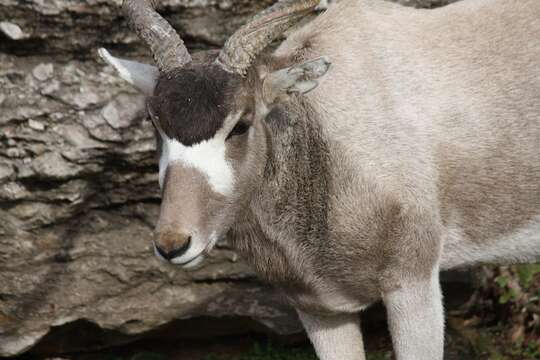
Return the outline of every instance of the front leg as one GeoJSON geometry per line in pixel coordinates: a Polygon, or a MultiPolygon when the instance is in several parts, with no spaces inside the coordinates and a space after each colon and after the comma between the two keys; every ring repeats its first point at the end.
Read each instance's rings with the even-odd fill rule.
{"type": "Polygon", "coordinates": [[[442,360],[444,348],[444,313],[438,271],[434,270],[431,278],[421,281],[406,281],[402,283],[400,288],[383,295],[383,299],[387,310],[390,330],[394,349],[398,360],[442,360]]]}
{"type": "Polygon", "coordinates": [[[362,335],[360,327],[360,320],[358,314],[343,314],[335,316],[316,316],[307,314],[298,310],[299,317],[313,345],[320,360],[365,360],[365,356],[362,335]]]}

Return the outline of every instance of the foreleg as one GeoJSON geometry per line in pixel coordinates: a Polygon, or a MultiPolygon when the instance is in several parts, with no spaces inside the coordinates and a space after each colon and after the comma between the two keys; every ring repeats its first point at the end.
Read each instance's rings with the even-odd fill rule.
{"type": "Polygon", "coordinates": [[[435,270],[430,279],[414,282],[406,282],[398,289],[383,295],[383,300],[387,309],[389,325],[394,349],[398,360],[442,360],[444,349],[444,313],[438,271],[435,270]]]}
{"type": "Polygon", "coordinates": [[[365,354],[359,316],[358,314],[348,314],[333,316],[314,316],[298,311],[299,316],[320,360],[365,360],[365,354]]]}

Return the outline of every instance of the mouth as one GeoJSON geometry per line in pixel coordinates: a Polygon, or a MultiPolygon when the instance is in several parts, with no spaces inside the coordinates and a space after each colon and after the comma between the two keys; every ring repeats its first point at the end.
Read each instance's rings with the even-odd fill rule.
{"type": "Polygon", "coordinates": [[[177,265],[185,269],[190,269],[195,267],[201,264],[205,258],[210,252],[214,247],[218,240],[218,237],[213,235],[210,239],[206,244],[199,247],[199,251],[194,255],[189,254],[185,254],[171,259],[166,259],[161,255],[157,249],[155,244],[153,244],[154,252],[157,257],[161,260],[170,264],[177,265]]]}
{"type": "Polygon", "coordinates": [[[205,258],[205,255],[206,254],[202,253],[198,255],[187,261],[180,262],[180,257],[178,258],[174,258],[170,260],[170,263],[174,264],[186,269],[190,269],[195,267],[199,265],[203,262],[205,258]]]}

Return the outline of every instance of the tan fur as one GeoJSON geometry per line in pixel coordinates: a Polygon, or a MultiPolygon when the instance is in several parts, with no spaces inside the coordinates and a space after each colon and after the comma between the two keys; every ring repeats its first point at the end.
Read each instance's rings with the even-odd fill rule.
{"type": "Polygon", "coordinates": [[[197,229],[206,229],[209,216],[207,209],[207,205],[212,202],[219,202],[219,195],[214,193],[209,187],[206,182],[204,176],[194,169],[182,167],[174,164],[168,168],[163,194],[159,219],[156,228],[154,240],[157,246],[161,247],[166,251],[171,251],[180,248],[186,244],[190,233],[197,229]],[[183,216],[177,216],[180,212],[183,216]]]}
{"type": "MultiPolygon", "coordinates": [[[[453,259],[459,252],[445,254],[444,249],[450,226],[462,228],[463,235],[454,246],[466,251],[469,244],[488,243],[501,234],[511,234],[540,212],[540,160],[538,146],[540,142],[540,65],[540,8],[535,1],[472,0],[434,11],[419,11],[376,0],[344,0],[285,41],[275,53],[276,60],[260,67],[257,74],[262,77],[272,69],[325,55],[333,62],[331,70],[316,90],[308,95],[306,105],[291,98],[284,132],[273,113],[268,116],[269,139],[259,136],[259,145],[250,144],[251,152],[261,153],[260,144],[270,141],[272,152],[267,155],[273,171],[258,179],[252,174],[239,176],[260,187],[251,204],[249,229],[254,235],[237,234],[237,245],[266,279],[285,289],[288,297],[300,309],[313,312],[355,311],[410,281],[429,279],[434,268],[468,264],[453,259]],[[301,183],[304,176],[308,182],[318,178],[328,187],[319,195],[321,184],[301,183]],[[310,154],[324,153],[326,158],[311,158],[310,154]],[[327,300],[336,297],[343,299],[338,305],[327,300]],[[316,226],[305,234],[305,226],[316,226]]],[[[252,81],[247,83],[248,89],[261,86],[252,81]]],[[[267,109],[259,98],[258,108],[267,109]]],[[[530,252],[539,256],[540,249],[536,248],[530,252]]]]}
{"type": "MultiPolygon", "coordinates": [[[[428,213],[437,213],[443,229],[456,224],[463,230],[462,244],[492,241],[502,234],[510,234],[540,214],[539,100],[540,90],[540,7],[536,1],[478,0],[465,1],[434,11],[418,11],[375,0],[344,0],[290,38],[275,52],[280,57],[310,46],[305,58],[330,54],[334,67],[321,86],[310,96],[313,105],[323,117],[322,122],[334,148],[336,173],[344,172],[348,166],[363,177],[358,186],[365,188],[366,182],[401,201],[420,202],[428,213]]],[[[366,208],[361,188],[355,197],[350,181],[346,181],[336,198],[337,208],[343,208],[343,201],[350,210],[366,208]]],[[[338,215],[337,221],[361,223],[359,214],[356,222],[338,215]]],[[[441,266],[445,267],[445,253],[441,266]]]]}
{"type": "MultiPolygon", "coordinates": [[[[334,330],[336,314],[354,313],[382,298],[388,310],[394,346],[399,360],[441,360],[444,328],[438,270],[489,262],[504,263],[540,260],[540,3],[536,0],[467,0],[436,10],[415,10],[380,0],[341,0],[309,24],[292,34],[274,53],[260,57],[238,88],[225,90],[234,94],[226,105],[238,120],[251,124],[250,132],[226,140],[226,156],[234,171],[234,191],[229,196],[215,196],[201,173],[174,164],[168,171],[158,232],[175,228],[179,235],[175,241],[167,234],[164,245],[174,241],[178,246],[188,231],[222,235],[232,227],[234,244],[264,279],[277,286],[305,318],[308,331],[322,360],[363,359],[363,351],[335,351],[321,337],[321,331],[334,336],[350,330],[345,339],[357,338],[359,330],[348,315],[342,329],[334,330]],[[275,71],[326,55],[333,64],[326,76],[319,78],[319,87],[302,97],[276,86],[275,71]]],[[[194,61],[201,71],[212,62],[216,53],[194,56],[194,61]]],[[[228,117],[220,131],[231,130],[234,125],[228,117]]],[[[351,340],[350,347],[361,343],[361,339],[351,340]]]]}
{"type": "MultiPolygon", "coordinates": [[[[410,9],[374,0],[359,1],[345,0],[289,38],[275,53],[282,65],[324,55],[330,56],[333,67],[317,90],[307,96],[310,105],[320,118],[319,125],[326,143],[332,180],[328,198],[328,238],[321,241],[331,244],[325,254],[319,252],[317,258],[301,255],[304,275],[313,270],[313,277],[326,279],[331,285],[318,285],[317,292],[343,292],[365,304],[376,300],[380,293],[397,287],[406,278],[428,277],[436,264],[468,265],[449,257],[460,254],[439,255],[450,226],[462,226],[464,237],[455,240],[465,252],[469,243],[488,242],[501,232],[510,234],[540,212],[539,117],[540,71],[537,62],[540,57],[540,39],[539,7],[533,1],[472,1],[429,12],[410,9]],[[524,25],[510,30],[500,24],[517,18],[524,25]],[[491,14],[494,18],[478,17],[476,13],[491,14]],[[519,29],[527,29],[527,36],[522,35],[519,29]]],[[[272,203],[284,197],[290,202],[292,198],[267,189],[268,199],[258,201],[272,203]]],[[[269,239],[279,237],[274,221],[267,231],[269,239]]],[[[290,247],[295,229],[285,237],[283,247],[290,247]]],[[[540,255],[540,249],[531,249],[532,254],[540,255]]]]}

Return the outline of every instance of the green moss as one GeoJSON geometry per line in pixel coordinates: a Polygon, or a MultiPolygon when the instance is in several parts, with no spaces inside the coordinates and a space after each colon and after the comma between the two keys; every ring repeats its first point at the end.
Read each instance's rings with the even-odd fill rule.
{"type": "Polygon", "coordinates": [[[518,359],[536,360],[540,359],[540,340],[534,339],[529,340],[525,342],[523,339],[518,339],[514,344],[512,348],[508,352],[509,354],[518,359]]]}
{"type": "Polygon", "coordinates": [[[521,265],[517,267],[517,270],[519,278],[521,285],[522,286],[526,289],[528,289],[531,285],[535,277],[535,275],[540,274],[540,264],[529,264],[525,265],[521,265]]]}

